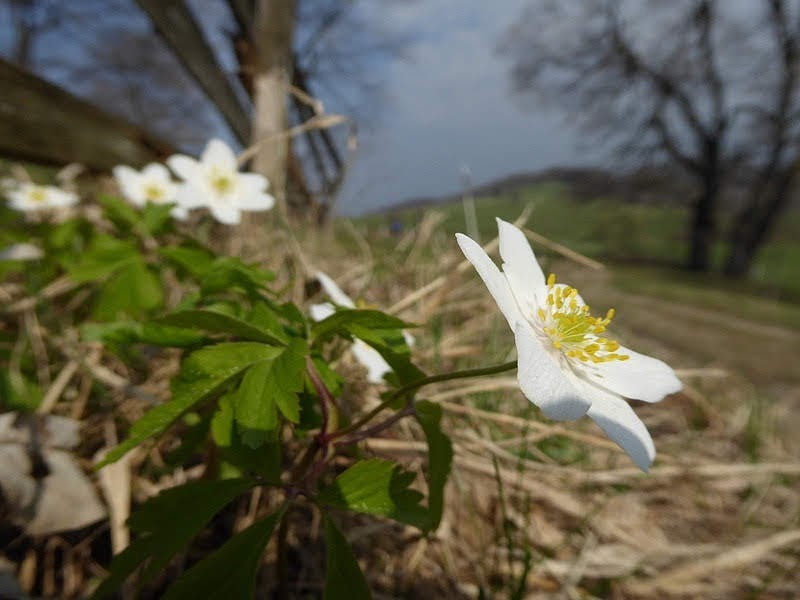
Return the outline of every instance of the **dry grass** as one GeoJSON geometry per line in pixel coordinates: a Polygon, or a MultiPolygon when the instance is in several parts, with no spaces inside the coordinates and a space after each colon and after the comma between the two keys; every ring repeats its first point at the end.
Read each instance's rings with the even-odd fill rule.
{"type": "MultiPolygon", "coordinates": [[[[750,322],[724,313],[616,291],[610,274],[572,256],[551,265],[561,279],[575,284],[595,306],[617,306],[619,336],[635,348],[657,355],[680,369],[687,388],[659,404],[636,406],[654,436],[659,455],[650,475],[643,475],[588,419],[563,425],[541,420],[508,376],[427,387],[425,397],[442,404],[456,453],[442,527],[429,539],[395,524],[361,516],[348,517],[347,531],[378,598],[795,598],[800,585],[800,467],[796,434],[800,404],[800,380],[794,367],[800,333],[750,322]]],[[[277,231],[255,257],[280,273],[306,277],[317,267],[331,274],[349,292],[421,325],[414,354],[427,372],[506,361],[512,338],[494,304],[450,238],[437,230],[438,215],[430,211],[417,228],[400,238],[365,238],[357,227],[341,222],[321,232],[296,226],[294,236],[277,231]]],[[[130,502],[139,502],[163,489],[197,476],[203,466],[173,471],[160,466],[176,439],[169,436],[148,452],[138,450],[99,480],[108,504],[113,507],[111,524],[45,540],[16,540],[9,553],[23,588],[44,596],[78,597],[100,573],[112,544],[119,549],[128,534],[121,523],[130,502]]],[[[84,443],[80,450],[85,465],[156,398],[163,398],[177,359],[171,353],[154,360],[146,374],[133,373],[106,354],[89,353],[65,340],[60,367],[52,372],[47,410],[84,419],[84,443]],[[99,385],[106,391],[105,407],[113,404],[117,416],[86,409],[91,388],[99,385]]],[[[295,597],[318,597],[323,579],[319,516],[308,506],[292,515],[291,564],[295,597]]],[[[365,442],[365,452],[399,459],[411,469],[422,470],[425,446],[417,429],[405,422],[382,438],[365,442]]],[[[241,528],[276,501],[265,493],[239,501],[229,519],[214,528],[241,528]]],[[[358,411],[376,401],[376,392],[356,382],[348,391],[348,402],[358,411]]],[[[269,547],[260,589],[270,590],[275,548],[269,547]]],[[[300,284],[292,287],[295,301],[304,301],[300,284]]]]}
{"type": "MultiPolygon", "coordinates": [[[[659,455],[650,475],[643,475],[589,420],[561,425],[539,420],[508,376],[429,389],[425,396],[443,405],[457,452],[443,525],[434,537],[400,548],[386,569],[399,575],[385,583],[388,596],[410,597],[401,583],[415,577],[449,582],[447,597],[497,597],[542,598],[794,598],[800,586],[800,466],[796,434],[800,380],[794,367],[800,332],[749,321],[732,314],[616,290],[609,272],[568,254],[550,267],[561,279],[577,285],[584,296],[599,307],[617,307],[616,334],[632,346],[665,359],[681,370],[686,389],[658,404],[636,406],[654,436],[659,455]]],[[[425,324],[416,353],[430,370],[488,364],[506,359],[511,342],[499,312],[450,239],[438,239],[425,224],[436,219],[431,213],[376,263],[346,268],[321,249],[336,244],[334,231],[328,239],[317,238],[319,266],[344,280],[346,288],[354,293],[370,284],[366,299],[394,309],[411,321],[425,324]]],[[[425,448],[417,432],[399,433],[391,439],[371,440],[366,446],[377,455],[399,457],[418,466],[425,448]]],[[[368,570],[380,582],[380,566],[371,562],[368,570]]]]}

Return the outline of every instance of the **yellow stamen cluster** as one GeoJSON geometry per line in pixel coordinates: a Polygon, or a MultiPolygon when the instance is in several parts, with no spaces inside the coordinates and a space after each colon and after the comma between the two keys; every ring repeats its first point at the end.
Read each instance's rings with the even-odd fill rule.
{"type": "Polygon", "coordinates": [[[150,184],[145,187],[145,195],[146,199],[152,202],[156,203],[163,202],[165,198],[165,191],[163,187],[155,184],[150,184]]]}
{"type": "Polygon", "coordinates": [[[213,171],[210,177],[210,182],[213,189],[220,195],[225,195],[231,192],[235,184],[234,178],[229,173],[221,173],[217,171],[213,171]]]}
{"type": "Polygon", "coordinates": [[[39,187],[35,187],[31,189],[29,194],[31,201],[38,203],[44,202],[46,200],[47,194],[43,188],[39,187]]]}
{"type": "Polygon", "coordinates": [[[618,354],[619,342],[600,336],[613,319],[615,310],[610,308],[604,318],[593,317],[587,305],[579,303],[577,290],[568,286],[556,286],[555,275],[550,274],[547,281],[548,290],[545,307],[538,309],[538,315],[543,325],[543,331],[550,339],[555,347],[569,357],[585,362],[600,363],[618,360],[622,361],[630,359],[628,355],[618,354]]]}

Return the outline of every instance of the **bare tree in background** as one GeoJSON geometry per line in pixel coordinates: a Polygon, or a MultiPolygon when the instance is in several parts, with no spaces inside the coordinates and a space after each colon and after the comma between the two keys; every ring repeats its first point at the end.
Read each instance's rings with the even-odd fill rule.
{"type": "MultiPolygon", "coordinates": [[[[503,41],[500,49],[512,60],[512,79],[516,93],[554,101],[577,117],[579,124],[606,143],[612,142],[626,159],[660,165],[665,159],[681,168],[694,179],[698,192],[692,203],[687,268],[704,272],[710,268],[712,244],[716,238],[723,187],[735,167],[765,165],[751,184],[753,192],[739,220],[744,223],[755,199],[764,197],[766,188],[788,190],[788,183],[774,187],[778,171],[767,164],[787,165],[786,146],[779,141],[791,129],[786,119],[797,119],[797,112],[785,112],[782,100],[758,118],[753,115],[763,102],[775,103],[785,85],[795,86],[787,77],[774,77],[775,67],[765,56],[765,38],[785,35],[780,26],[764,27],[758,16],[769,5],[773,21],[783,21],[782,0],[766,0],[746,6],[750,13],[736,16],[731,5],[712,0],[677,0],[673,2],[608,0],[604,2],[539,0],[531,4],[503,41]],[[766,145],[748,135],[758,123],[772,122],[766,145]],[[782,156],[777,162],[763,156],[773,154],[770,148],[782,156]],[[766,87],[751,86],[757,77],[766,87]]],[[[762,227],[756,247],[764,240],[767,229],[762,227]]],[[[790,50],[790,63],[796,59],[790,50]]]]}
{"type": "Polygon", "coordinates": [[[724,269],[726,274],[736,277],[744,276],[750,269],[758,251],[770,234],[780,215],[788,205],[800,165],[800,60],[800,5],[784,0],[766,0],[765,22],[764,27],[770,35],[765,35],[763,52],[753,80],[757,92],[753,103],[746,107],[750,120],[750,162],[757,167],[747,202],[735,217],[729,238],[729,249],[724,269]]]}
{"type": "Polygon", "coordinates": [[[7,14],[13,30],[12,40],[9,55],[10,60],[19,66],[30,69],[33,63],[35,42],[40,35],[57,26],[60,20],[60,13],[57,0],[4,0],[0,5],[1,9],[7,14]]]}

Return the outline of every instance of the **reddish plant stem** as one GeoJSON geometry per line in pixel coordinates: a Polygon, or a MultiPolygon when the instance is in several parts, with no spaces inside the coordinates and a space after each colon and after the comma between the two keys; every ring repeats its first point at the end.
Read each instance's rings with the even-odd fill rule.
{"type": "Polygon", "coordinates": [[[351,437],[333,442],[334,447],[350,445],[371,437],[384,430],[389,428],[405,417],[415,413],[415,408],[413,404],[409,404],[384,421],[354,434],[351,437]]]}

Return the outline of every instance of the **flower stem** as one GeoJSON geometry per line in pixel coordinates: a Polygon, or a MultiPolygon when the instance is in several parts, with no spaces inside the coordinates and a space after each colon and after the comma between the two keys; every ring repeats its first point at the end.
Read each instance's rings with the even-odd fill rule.
{"type": "Polygon", "coordinates": [[[497,374],[517,368],[517,360],[489,367],[457,371],[426,377],[413,382],[395,390],[380,404],[351,425],[331,433],[328,437],[330,439],[340,437],[358,430],[398,399],[413,391],[430,384],[452,380],[497,374]]]}
{"type": "Polygon", "coordinates": [[[334,442],[334,446],[344,446],[353,444],[373,436],[382,431],[390,427],[408,415],[414,414],[415,410],[413,405],[409,404],[384,421],[370,428],[361,431],[346,439],[334,442]]]}

